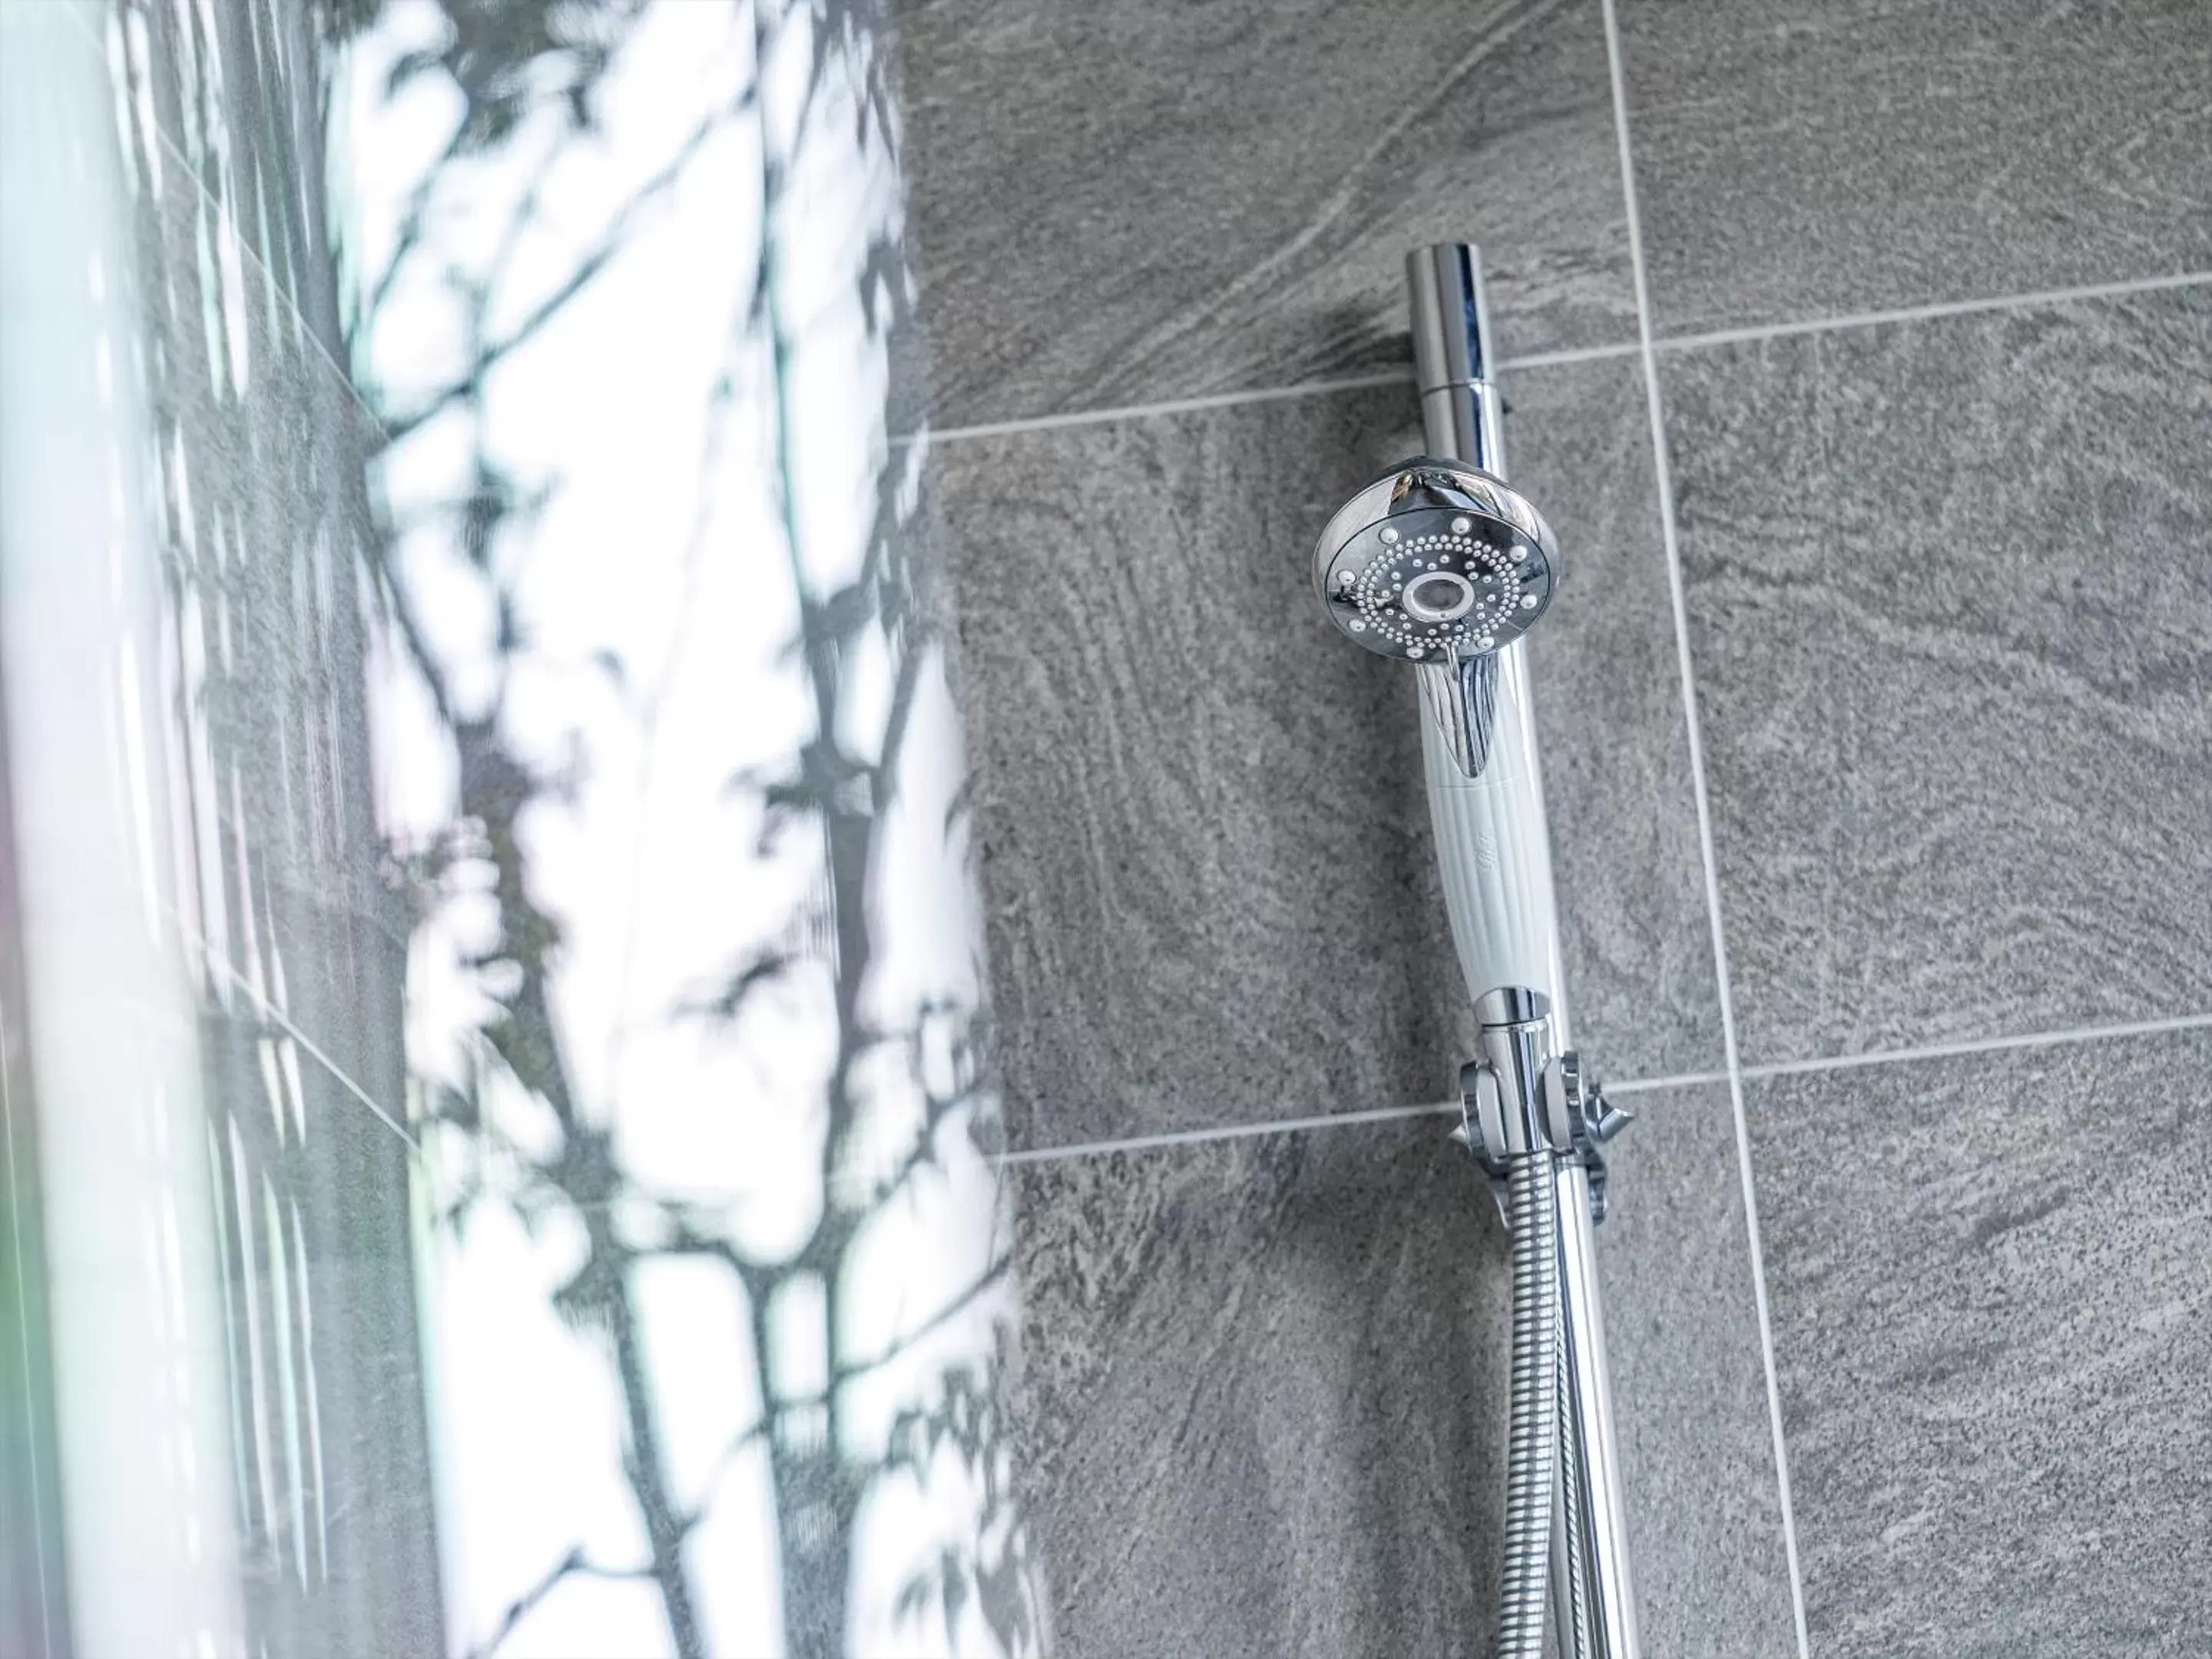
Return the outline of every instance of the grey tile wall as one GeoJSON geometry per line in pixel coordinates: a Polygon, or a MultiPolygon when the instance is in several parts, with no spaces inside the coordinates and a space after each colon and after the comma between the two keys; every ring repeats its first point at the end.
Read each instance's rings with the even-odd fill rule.
{"type": "MultiPolygon", "coordinates": [[[[1406,392],[1389,386],[1109,422],[1108,408],[1401,371],[1399,257],[1413,242],[1461,234],[1483,241],[1508,357],[1620,350],[1647,324],[1662,338],[2212,269],[2212,13],[2187,0],[2057,7],[1620,0],[1621,66],[1650,294],[1638,319],[1601,1],[1119,7],[904,0],[907,110],[940,426],[1070,418],[939,449],[933,483],[955,549],[1007,1080],[1018,1144],[1066,1154],[1017,1165],[1031,1312],[1030,1447],[1068,1654],[1476,1651],[1489,1631],[1504,1332],[1501,1235],[1433,1115],[1103,1153],[1080,1143],[1434,1098],[1467,1041],[1431,879],[1404,680],[1337,646],[1305,609],[1308,538],[1344,490],[1411,446],[1406,392]]],[[[2207,456],[2212,444],[2212,286],[2167,292],[1661,351],[1671,500],[1659,495],[1639,356],[1522,368],[1509,384],[1515,475],[1559,522],[1575,574],[1534,647],[1582,1034],[1610,1072],[1644,1077],[1724,1066],[1696,788],[1705,786],[1765,1250],[1752,1255],[1727,1087],[1644,1089],[1601,1248],[1648,1649],[1652,1656],[1796,1652],[1794,1535],[1814,1653],[1833,1655],[2187,1654],[2212,1620],[2201,1379],[2212,1341],[2202,1031],[1833,1069],[1839,1055],[2212,1011],[2207,456]],[[1692,775],[1664,526],[1673,515],[1706,770],[1692,775]],[[1787,1509],[1767,1408],[1771,1376],[1795,1480],[1787,1509]]],[[[321,233],[293,207],[285,105],[252,80],[298,18],[261,0],[186,16],[152,8],[160,64],[219,64],[234,94],[207,125],[185,82],[155,88],[155,118],[284,298],[245,310],[266,422],[239,418],[192,381],[155,386],[165,417],[202,439],[268,544],[366,532],[316,497],[316,456],[283,439],[344,394],[296,335],[337,338],[332,301],[290,274],[321,233]]],[[[354,1631],[435,1577],[398,1493],[424,1484],[393,1215],[343,1223],[305,1248],[337,1425],[332,1488],[372,1566],[331,1590],[354,1631]]],[[[295,940],[288,1006],[360,1077],[339,1014],[378,998],[374,885],[317,860],[313,836],[251,846],[275,936],[295,940]]],[[[262,646],[228,697],[252,822],[279,824],[319,781],[270,765],[286,714],[326,700],[332,647],[311,631],[262,646]]],[[[263,1030],[241,1022],[210,1082],[258,1106],[263,1030]]],[[[318,1156],[365,1107],[307,1063],[318,1156]]],[[[343,1196],[352,1158],[395,1158],[378,1128],[317,1174],[343,1196]]],[[[210,361],[186,307],[170,361],[210,361]]]]}
{"type": "Polygon", "coordinates": [[[235,260],[228,292],[203,291],[210,270],[192,252],[219,222],[212,200],[167,150],[170,169],[138,204],[139,268],[167,274],[137,295],[146,411],[155,434],[148,474],[172,617],[185,738],[172,775],[178,823],[192,825],[193,899],[176,921],[179,947],[204,976],[212,1016],[202,1032],[212,1098],[239,1108],[258,1131],[293,1093],[302,1113],[334,1115],[348,1132],[317,1139],[317,1176],[326,1200],[312,1206],[313,1249],[405,1261],[410,1249],[405,1215],[388,1197],[404,1188],[403,1140],[362,1105],[357,1089],[396,1118],[404,1113],[403,984],[409,923],[379,861],[364,685],[368,645],[354,585],[357,556],[376,534],[361,481],[365,424],[350,390],[255,257],[235,260]]]}
{"type": "Polygon", "coordinates": [[[2212,1284],[2204,1239],[2212,1225],[2212,1152],[2200,1127],[2212,1105],[2212,1034],[2199,1031],[1780,1078],[1753,1085],[1749,1103],[1813,1649],[1825,1659],[2181,1656],[2203,1652],[2212,1555],[2212,1419],[2203,1407],[2203,1379],[2212,1364],[2212,1284]]]}
{"type": "Polygon", "coordinates": [[[2212,307],[2199,289],[1780,339],[1666,356],[1662,373],[1741,1048],[1751,1064],[2199,1012],[2212,1002],[2212,501],[2203,476],[2212,447],[2212,307]]]}
{"type": "Polygon", "coordinates": [[[1730,1093],[1723,1084],[1652,1090],[1619,1098],[1640,1121],[1608,1147],[1612,1203],[1598,1236],[1602,1294],[1641,1627],[1646,1655],[1765,1659],[1795,1647],[1792,1594],[1730,1093]]]}
{"type": "MultiPolygon", "coordinates": [[[[1409,677],[1340,646],[1314,611],[1306,568],[1312,533],[1340,501],[1383,465],[1419,447],[1408,391],[1395,386],[945,443],[933,461],[942,519],[953,549],[1005,1068],[1016,1145],[1047,1146],[1443,1098],[1471,1039],[1433,872],[1409,677]]],[[[1533,647],[1579,1036],[1618,1074],[1648,1076],[1717,1070],[1723,1060],[1643,383],[1634,364],[1617,360],[1523,370],[1508,428],[1524,488],[1551,502],[1571,562],[1558,617],[1533,647]]]]}
{"type": "Polygon", "coordinates": [[[1569,574],[1528,645],[1575,1037],[1610,1077],[1650,1078],[1720,1071],[1725,1062],[1687,729],[1680,699],[1680,663],[1643,376],[1632,360],[1517,371],[1507,378],[1507,435],[1515,483],[1540,504],[1564,541],[1569,574]]]}
{"type": "Polygon", "coordinates": [[[301,158],[322,154],[316,94],[317,17],[313,9],[276,0],[233,0],[204,8],[173,8],[144,0],[95,0],[86,7],[88,33],[100,36],[126,65],[137,94],[169,144],[168,164],[186,169],[229,230],[261,262],[266,278],[284,295],[286,319],[313,331],[334,365],[346,356],[336,288],[330,277],[331,228],[325,222],[321,180],[302,177],[301,158]]]}
{"type": "Polygon", "coordinates": [[[1204,1652],[1222,1658],[1484,1650],[1494,1615],[1473,1563],[1494,1554],[1503,1492],[1502,1448],[1490,1404],[1504,1385],[1503,1241],[1485,1181],[1443,1140],[1442,1118],[1366,1132],[1328,1130],[1029,1165],[1016,1175],[1032,1419],[1026,1436],[1058,1607],[1059,1651],[1073,1659],[1204,1652]]]}
{"type": "Polygon", "coordinates": [[[945,445],[933,461],[942,518],[953,553],[980,843],[1012,1139],[1017,1146],[1048,1145],[1442,1097],[1453,1074],[1455,988],[1429,966],[1450,959],[1424,831],[1411,684],[1331,640],[1312,607],[1300,552],[1321,516],[1389,457],[1376,438],[1402,422],[1406,397],[1395,388],[945,445]],[[1273,488],[1255,490],[1254,456],[1303,458],[1273,488]]]}
{"type": "Polygon", "coordinates": [[[2212,269],[2212,26],[2198,0],[2110,0],[2032,9],[1994,0],[1622,0],[1620,12],[1642,222],[1657,327],[1679,334],[2212,269]]]}
{"type": "Polygon", "coordinates": [[[1387,1320],[1422,1367],[1494,1380],[1496,1238],[1447,1232],[1416,1130],[1368,1124],[1106,1155],[1079,1143],[1423,1099],[1462,1040],[1435,915],[1401,697],[1305,638],[1193,686],[1197,617],[1149,620],[1193,562],[1296,635],[1306,538],[1342,489],[1407,437],[1399,390],[1282,397],[1311,379],[1401,368],[1399,256],[1437,235],[1484,243],[1509,357],[1632,344],[1650,328],[1671,489],[1656,487],[1641,355],[1509,374],[1514,474],[1559,520],[1577,573],[1534,646],[1581,1035],[1615,1076],[1726,1068],[1710,937],[1723,937],[1769,1252],[1747,1252],[1727,1090],[1650,1091],[1602,1245],[1645,1611],[1655,1653],[2181,1653],[2212,1619],[2181,1389],[2211,1264],[2184,1182],[2152,1189],[2162,1131],[2078,1184],[2116,1052],[2100,1044],[1874,1069],[1821,1069],[1869,1053],[2212,1015],[2209,453],[2212,453],[2212,11],[2178,0],[2057,7],[1619,0],[1618,131],[1600,5],[1090,9],[908,0],[913,189],[941,425],[1003,424],[935,458],[962,587],[994,951],[1018,1142],[1066,1154],[1024,1169],[1042,1458],[1063,1632],[1072,1651],[1401,1650],[1479,1644],[1487,1607],[1393,1586],[1443,1553],[1485,1583],[1490,1502],[1444,1506],[1495,1476],[1490,1440],[1422,1440],[1455,1484],[1369,1444],[1403,1405],[1396,1375],[1315,1383],[1283,1358],[1360,1348],[1387,1320]],[[1449,1247],[1458,1277],[1415,1324],[1395,1251],[1449,1247]],[[1322,932],[1316,874],[1362,845],[1361,900],[1322,932]],[[1639,205],[1649,310],[1637,317],[1620,166],[1628,157],[1639,205]],[[1218,393],[1272,395],[1164,417],[1115,417],[1115,407],[1218,393]],[[2131,1527],[2157,1552],[2136,1598],[2110,1552],[2131,1527]],[[1778,1369],[1795,1511],[1767,1407],[1778,1369]],[[2140,1260],[2143,1282],[2100,1304],[2101,1274],[2140,1260]],[[1082,601],[1046,562],[1073,558],[1087,576],[1082,601]]]}
{"type": "Polygon", "coordinates": [[[1601,10],[1596,0],[1511,0],[1469,10],[1376,1],[1198,6],[1155,0],[1102,7],[1040,0],[908,0],[900,6],[916,232],[929,313],[937,420],[956,425],[1259,387],[1397,366],[1402,361],[1401,257],[1410,245],[1470,234],[1493,245],[1489,281],[1508,352],[1529,353],[1634,340],[1635,316],[1601,10]]]}
{"type": "MultiPolygon", "coordinates": [[[[1443,1117],[1273,1134],[1181,1149],[1030,1164],[1018,1170],[1032,1418],[1026,1431],[1060,1607],[1060,1652],[1072,1656],[1205,1653],[1217,1657],[1485,1651],[1504,1474],[1496,1405],[1504,1378],[1504,1237],[1485,1183],[1443,1139],[1443,1117]]],[[[1638,1560],[1650,1659],[1758,1659],[1789,1650],[1791,1613],[1727,1091],[1694,1087],[1641,1097],[1650,1121],[1623,1145],[1619,1207],[1603,1237],[1624,1460],[1637,1498],[1638,1560]]]]}

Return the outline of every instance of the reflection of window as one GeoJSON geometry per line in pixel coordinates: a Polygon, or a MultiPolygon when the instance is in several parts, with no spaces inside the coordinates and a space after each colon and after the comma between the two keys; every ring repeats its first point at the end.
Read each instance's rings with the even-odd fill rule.
{"type": "Polygon", "coordinates": [[[86,710],[75,760],[54,744],[11,757],[27,867],[73,831],[105,886],[96,950],[26,916],[27,1021],[33,1055],[90,1051],[40,1012],[71,961],[131,1039],[94,1052],[33,1067],[46,1122],[69,1122],[46,1164],[49,1203],[89,1236],[100,1205],[149,1218],[150,1278],[84,1278],[95,1297],[58,1320],[56,1372],[140,1403],[142,1455],[98,1471],[93,1437],[61,1443],[58,1479],[108,1481],[69,1539],[76,1572],[138,1574],[130,1607],[72,1615],[213,1651],[1027,1651],[1042,1642],[1036,1580],[1000,1394],[1012,1318],[956,725],[916,524],[920,447],[885,440],[895,336],[907,325],[885,62],[872,22],[840,8],[443,6],[428,0],[55,13],[40,50],[72,54],[80,98],[34,161],[59,224],[107,238],[38,267],[75,286],[58,319],[115,375],[113,398],[63,422],[91,476],[126,457],[112,526],[105,488],[60,507],[81,546],[17,536],[7,518],[10,594],[31,574],[70,577],[18,610],[73,648],[20,651],[12,617],[7,712],[86,710]],[[125,1319],[146,1323],[144,1390],[115,1387],[100,1344],[125,1319]],[[152,1505],[176,1569],[169,1579],[126,1545],[125,1518],[152,1505]],[[90,1122],[158,1156],[102,1156],[90,1122]]]}
{"type": "MultiPolygon", "coordinates": [[[[64,540],[10,536],[11,577],[35,596],[9,639],[58,653],[11,664],[10,711],[89,697],[102,711],[75,768],[17,771],[40,868],[27,873],[29,1015],[47,1141],[97,1122],[106,1142],[54,1146],[80,1177],[46,1184],[60,1274],[85,1285],[58,1321],[68,1392],[101,1391],[80,1444],[88,1457],[101,1428],[143,1437],[138,1466],[63,1462],[73,1525],[69,1537],[88,1651],[159,1634],[165,1651],[201,1631],[294,1652],[384,1654],[416,1633],[436,1565],[423,1526],[432,1496],[415,1334],[401,995],[405,921],[377,872],[381,849],[369,799],[357,569],[364,527],[360,411],[330,360],[335,295],[313,222],[313,82],[257,72],[300,50],[296,16],[252,5],[198,15],[155,7],[52,9],[58,24],[10,43],[35,50],[47,98],[36,146],[11,154],[11,184],[66,198],[41,228],[65,287],[44,288],[42,325],[73,331],[94,370],[95,395],[56,441],[60,459],[100,479],[58,523],[64,540]],[[68,892],[94,923],[112,896],[140,914],[100,935],[97,963],[40,922],[40,902],[68,892]],[[79,1042],[60,1025],[94,987],[105,1066],[37,1054],[79,1042]],[[184,1631],[131,1624],[126,1605],[168,1573],[184,1631]],[[141,1376],[112,1344],[128,1322],[141,1376]]],[[[44,415],[70,405],[65,392],[33,382],[13,394],[44,415]]]]}
{"type": "Polygon", "coordinates": [[[472,78],[466,42],[431,11],[391,9],[350,46],[341,76],[356,365],[389,441],[375,467],[392,535],[377,573],[387,617],[377,700],[380,803],[417,899],[409,1031],[428,1158],[449,1623],[459,1641],[507,1628],[520,1647],[576,1627],[655,1650],[910,1645],[926,1626],[968,1651],[1034,1646],[1037,1616],[994,1387],[1010,1309],[992,1174],[979,1149],[994,1115],[974,1052],[981,1001],[967,899],[957,737],[919,584],[928,575],[910,521],[916,452],[884,442],[888,335],[910,306],[878,43],[848,15],[657,8],[501,42],[527,66],[472,78]]]}

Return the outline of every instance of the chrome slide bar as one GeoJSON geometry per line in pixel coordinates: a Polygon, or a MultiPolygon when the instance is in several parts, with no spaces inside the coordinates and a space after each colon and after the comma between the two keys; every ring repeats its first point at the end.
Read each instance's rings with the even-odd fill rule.
{"type": "MultiPolygon", "coordinates": [[[[1578,1066],[1563,1067],[1555,1057],[1535,1083],[1564,1097],[1550,1127],[1557,1202],[1552,1206],[1558,1263],[1560,1473],[1551,1569],[1559,1650],[1579,1659],[1638,1659],[1639,1650],[1596,1269],[1592,1169],[1577,1142],[1587,1138],[1593,1146],[1620,1126],[1589,1109],[1578,1066]]],[[[1478,251],[1468,244],[1443,244],[1415,250],[1407,262],[1417,375],[1427,449],[1437,457],[1465,462],[1499,479],[1504,477],[1501,398],[1492,376],[1491,333],[1478,251]]],[[[1519,708],[1492,712],[1492,719],[1528,719],[1525,639],[1503,646],[1499,684],[1519,691],[1519,708]]],[[[1549,988],[1549,1024],[1556,1057],[1565,1051],[1567,1025],[1563,992],[1555,967],[1549,988]]],[[[1496,987],[1469,983],[1479,1005],[1496,987]]],[[[1556,914],[1539,924],[1556,940],[1556,914]]],[[[1450,672],[1425,663],[1425,678],[1450,672]]],[[[1460,852],[1439,846],[1439,856],[1449,861],[1460,852]]]]}
{"type": "Polygon", "coordinates": [[[1640,1659],[1595,1265],[1594,1228],[1606,1205],[1604,1144],[1628,1119],[1606,1104],[1570,1043],[1549,839],[1525,636],[1547,612],[1566,569],[1562,548],[1538,508],[1505,482],[1502,416],[1480,258],[1473,246],[1452,243],[1417,249],[1407,260],[1413,336],[1427,454],[1401,463],[1353,495],[1328,522],[1313,556],[1316,598],[1343,636],[1371,653],[1413,665],[1418,676],[1426,790],[1454,943],[1482,1034],[1482,1054],[1462,1069],[1465,1117],[1455,1136],[1489,1173],[1514,1236],[1511,1428],[1498,1659],[1540,1659],[1547,1572],[1558,1652],[1570,1659],[1640,1659]]]}

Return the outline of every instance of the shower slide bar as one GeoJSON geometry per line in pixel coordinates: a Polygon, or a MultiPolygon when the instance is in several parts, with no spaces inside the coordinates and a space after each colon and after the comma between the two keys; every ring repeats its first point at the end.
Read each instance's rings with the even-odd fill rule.
{"type": "Polygon", "coordinates": [[[1316,549],[1313,580],[1328,617],[1352,643],[1415,668],[1429,804],[1455,946],[1477,1018],[1480,1053],[1461,1069],[1463,1119],[1454,1136],[1489,1176],[1512,1237],[1513,1307],[1504,1578],[1499,1593],[1498,1659],[1540,1659],[1548,1606],[1562,1659],[1638,1659],[1639,1650],[1596,1277],[1594,1229],[1606,1206],[1604,1146],[1629,1118],[1607,1104],[1571,1044],[1525,635],[1547,612],[1565,568],[1557,539],[1535,507],[1506,483],[1501,415],[1478,250],[1454,242],[1417,250],[1407,259],[1413,341],[1427,454],[1401,463],[1358,492],[1328,522],[1316,549]]]}

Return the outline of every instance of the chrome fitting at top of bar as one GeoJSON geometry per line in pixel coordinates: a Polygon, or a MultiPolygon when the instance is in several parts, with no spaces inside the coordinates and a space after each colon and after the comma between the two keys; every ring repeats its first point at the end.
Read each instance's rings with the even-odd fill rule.
{"type": "Polygon", "coordinates": [[[1490,377],[1486,356],[1485,304],[1478,252],[1469,244],[1445,242],[1413,250],[1406,257],[1417,385],[1422,392],[1461,383],[1486,381],[1490,377]]]}
{"type": "Polygon", "coordinates": [[[1435,453],[1461,459],[1494,475],[1503,476],[1502,404],[1490,376],[1488,317],[1479,251],[1466,243],[1442,243],[1414,250],[1407,255],[1407,265],[1416,376],[1429,449],[1435,453]]]}
{"type": "Polygon", "coordinates": [[[1475,1011],[1478,1021],[1484,1028],[1525,1025],[1542,1023],[1549,1018],[1550,1000],[1540,992],[1519,986],[1500,986],[1489,990],[1478,1000],[1475,1011]]]}

